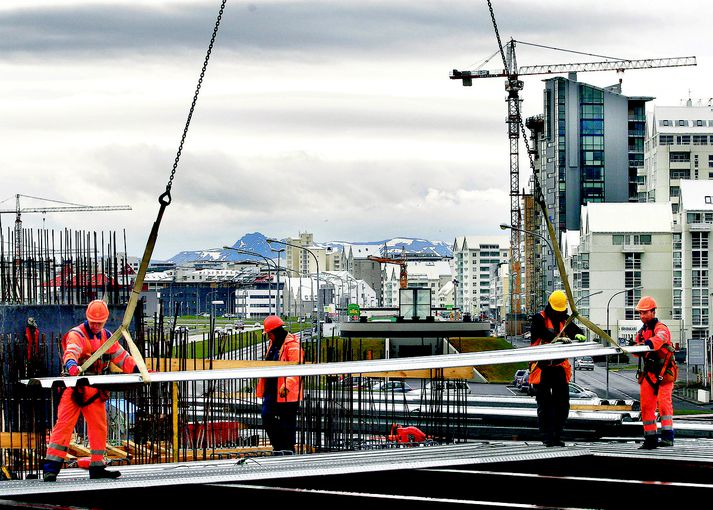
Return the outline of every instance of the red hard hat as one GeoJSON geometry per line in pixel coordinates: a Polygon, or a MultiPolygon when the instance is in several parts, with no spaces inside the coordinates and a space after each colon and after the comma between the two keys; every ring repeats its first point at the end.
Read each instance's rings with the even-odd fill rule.
{"type": "Polygon", "coordinates": [[[649,296],[643,296],[639,301],[635,308],[637,312],[643,311],[647,311],[652,310],[657,308],[657,304],[653,297],[649,296]]]}
{"type": "Polygon", "coordinates": [[[95,322],[104,322],[108,320],[109,316],[109,310],[107,304],[102,300],[93,300],[88,304],[86,312],[86,317],[88,321],[95,322]]]}
{"type": "Polygon", "coordinates": [[[279,316],[273,315],[269,315],[264,321],[264,329],[265,333],[268,333],[279,327],[284,326],[283,320],[279,316]]]}

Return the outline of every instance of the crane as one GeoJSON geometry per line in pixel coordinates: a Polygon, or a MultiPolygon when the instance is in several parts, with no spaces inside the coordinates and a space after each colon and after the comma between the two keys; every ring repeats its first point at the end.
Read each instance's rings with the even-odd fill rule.
{"type": "Polygon", "coordinates": [[[25,195],[16,194],[16,205],[15,209],[0,210],[0,214],[15,214],[15,225],[14,230],[15,234],[14,245],[14,255],[16,260],[21,259],[22,243],[21,245],[22,233],[22,228],[21,213],[28,213],[68,212],[104,211],[131,210],[131,207],[127,205],[111,206],[94,206],[78,204],[25,195]],[[20,204],[20,197],[46,201],[63,204],[63,206],[55,207],[28,207],[22,208],[20,204]]]}
{"type": "Polygon", "coordinates": [[[401,289],[406,289],[408,285],[407,270],[407,261],[403,259],[397,259],[386,257],[382,257],[370,255],[366,259],[381,263],[396,264],[400,266],[400,270],[399,279],[401,289]]]}
{"type": "MultiPolygon", "coordinates": [[[[508,94],[507,132],[510,143],[510,190],[511,206],[510,210],[512,227],[510,243],[511,253],[510,273],[514,278],[510,298],[510,309],[512,314],[521,314],[521,259],[520,246],[521,218],[519,200],[519,131],[524,129],[520,112],[520,101],[519,92],[524,88],[524,83],[519,76],[576,72],[613,70],[620,72],[629,69],[644,69],[664,67],[695,66],[696,61],[695,57],[679,57],[635,60],[619,59],[591,54],[587,55],[607,58],[612,60],[583,63],[526,66],[518,67],[515,49],[517,41],[511,38],[504,49],[500,36],[491,1],[487,1],[499,49],[488,60],[500,53],[504,68],[493,71],[477,69],[473,71],[460,71],[454,68],[449,77],[454,80],[461,80],[463,86],[472,86],[473,79],[490,78],[506,78],[505,88],[508,94]]],[[[560,50],[560,48],[547,48],[560,50]]]]}

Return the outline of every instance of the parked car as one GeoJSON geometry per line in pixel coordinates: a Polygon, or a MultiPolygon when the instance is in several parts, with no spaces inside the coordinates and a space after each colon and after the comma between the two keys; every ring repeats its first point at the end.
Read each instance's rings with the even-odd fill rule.
{"type": "Polygon", "coordinates": [[[569,394],[570,398],[580,398],[587,399],[598,398],[597,394],[590,390],[582,387],[575,383],[569,382],[569,394]]]}
{"type": "Polygon", "coordinates": [[[245,325],[243,321],[236,321],[234,325],[234,328],[240,330],[244,329],[245,327],[245,325]]]}
{"type": "Polygon", "coordinates": [[[515,372],[512,385],[519,388],[519,387],[522,382],[522,380],[528,372],[528,370],[526,369],[520,369],[515,372]]]}
{"type": "Polygon", "coordinates": [[[350,387],[356,390],[360,388],[365,389],[371,388],[375,384],[373,379],[368,377],[352,376],[345,376],[341,381],[342,386],[346,387],[350,387]]]}
{"type": "Polygon", "coordinates": [[[396,380],[398,381],[379,382],[373,385],[371,389],[374,391],[378,391],[398,393],[406,393],[414,390],[413,388],[405,382],[396,380]]]}
{"type": "Polygon", "coordinates": [[[441,381],[432,381],[426,384],[424,391],[418,390],[413,391],[414,395],[420,395],[421,393],[428,398],[438,397],[436,398],[454,399],[472,394],[471,389],[466,380],[445,380],[441,381]]]}
{"type": "Polygon", "coordinates": [[[574,369],[585,370],[594,370],[594,362],[592,356],[582,356],[584,357],[574,358],[574,369]]]}

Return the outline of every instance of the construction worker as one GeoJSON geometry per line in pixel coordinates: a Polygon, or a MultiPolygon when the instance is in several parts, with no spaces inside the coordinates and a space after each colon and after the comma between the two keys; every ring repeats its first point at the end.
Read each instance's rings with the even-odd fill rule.
{"type": "MultiPolygon", "coordinates": [[[[566,446],[561,439],[562,432],[569,413],[569,382],[571,378],[571,367],[568,359],[530,361],[529,383],[536,393],[538,423],[543,442],[548,447],[566,446]]],[[[531,317],[531,345],[536,346],[555,342],[570,343],[572,338],[579,341],[586,340],[581,329],[573,323],[564,327],[568,318],[567,309],[568,302],[566,294],[559,289],[550,294],[546,308],[531,317]]]]}
{"type": "MultiPolygon", "coordinates": [[[[107,433],[107,421],[105,403],[110,393],[88,386],[78,386],[65,389],[61,397],[57,413],[57,420],[50,436],[43,472],[44,482],[55,482],[66,457],[70,440],[80,413],[84,416],[87,425],[91,452],[89,467],[90,479],[109,478],[118,478],[121,472],[107,470],[104,463],[107,433]]],[[[63,340],[63,367],[68,376],[76,376],[80,375],[80,367],[112,334],[104,327],[109,317],[109,309],[103,300],[94,300],[89,303],[86,310],[86,321],[70,330],[63,340]]],[[[137,373],[139,370],[134,360],[118,342],[108,349],[105,354],[84,373],[91,374],[102,374],[108,372],[109,361],[126,373],[137,373]]]]}
{"type": "MultiPolygon", "coordinates": [[[[295,452],[297,414],[299,403],[303,397],[302,381],[300,377],[292,376],[275,378],[262,378],[258,381],[256,395],[263,399],[262,408],[262,416],[263,424],[274,451],[295,452]]],[[[268,337],[270,342],[265,359],[271,361],[288,361],[302,363],[304,359],[304,354],[297,337],[288,332],[284,327],[284,322],[278,316],[270,315],[264,321],[264,330],[268,337]]]]}
{"type": "Polygon", "coordinates": [[[634,338],[637,345],[646,345],[653,350],[639,356],[639,369],[636,374],[640,385],[640,393],[641,415],[643,424],[644,442],[640,449],[653,449],[659,446],[673,446],[674,441],[672,391],[677,376],[678,370],[675,360],[670,331],[668,327],[656,318],[656,301],[650,296],[644,296],[639,301],[635,309],[638,313],[643,325],[634,338]],[[656,410],[658,406],[661,424],[661,440],[658,439],[656,419],[656,410]]]}

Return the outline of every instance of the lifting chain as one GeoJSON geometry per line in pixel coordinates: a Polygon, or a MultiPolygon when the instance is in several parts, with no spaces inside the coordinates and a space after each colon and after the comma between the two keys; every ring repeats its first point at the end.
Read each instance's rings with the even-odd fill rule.
{"type": "Polygon", "coordinates": [[[128,329],[138,302],[145,276],[157,238],[160,225],[165,209],[171,202],[171,188],[200,91],[226,4],[228,0],[222,0],[220,8],[192,101],[173,166],[164,192],[159,196],[158,200],[161,206],[158,213],[145,247],[144,252],[124,314],[122,323],[106,342],[85,361],[80,368],[80,372],[84,372],[96,362],[106,351],[122,337],[125,339],[131,354],[138,366],[144,382],[150,382],[150,378],[141,353],[133,341],[128,329]]]}

